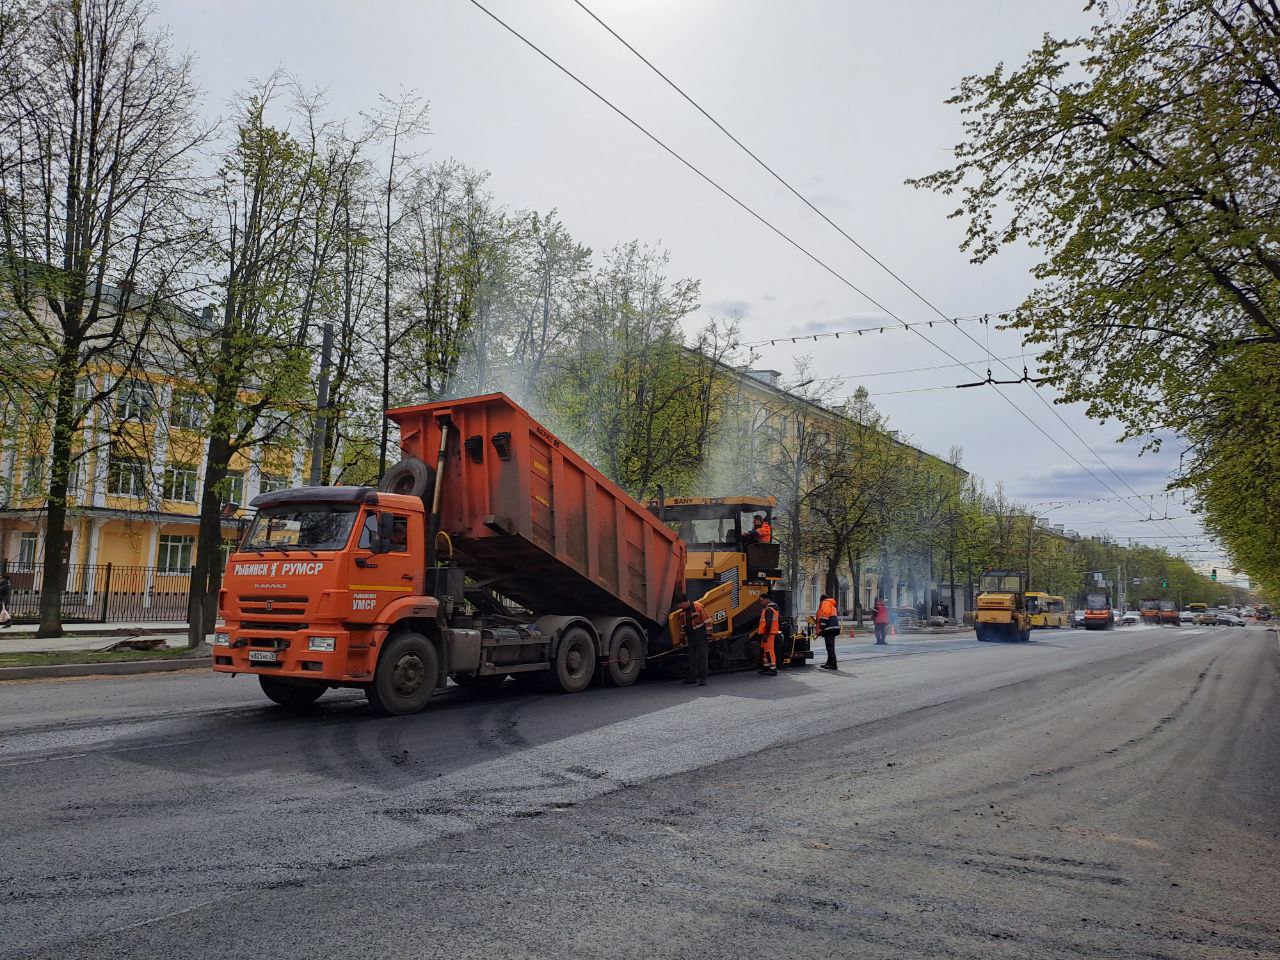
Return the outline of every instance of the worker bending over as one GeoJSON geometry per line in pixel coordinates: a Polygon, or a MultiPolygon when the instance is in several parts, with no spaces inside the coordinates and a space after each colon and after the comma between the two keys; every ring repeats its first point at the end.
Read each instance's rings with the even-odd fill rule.
{"type": "Polygon", "coordinates": [[[759,671],[762,675],[777,676],[776,641],[777,637],[780,632],[780,618],[778,606],[770,599],[766,600],[756,632],[761,638],[762,665],[759,671]]]}
{"type": "Polygon", "coordinates": [[[763,514],[756,514],[753,519],[753,529],[742,536],[745,543],[772,543],[772,529],[770,524],[765,518],[763,514]]]}

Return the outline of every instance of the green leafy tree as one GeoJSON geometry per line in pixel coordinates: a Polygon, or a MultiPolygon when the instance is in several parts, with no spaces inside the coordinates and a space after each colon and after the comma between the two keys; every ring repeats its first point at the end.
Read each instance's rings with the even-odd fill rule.
{"type": "Polygon", "coordinates": [[[1247,522],[1232,522],[1244,498],[1276,490],[1277,464],[1251,457],[1248,471],[1223,469],[1240,445],[1275,446],[1277,418],[1249,417],[1223,428],[1222,407],[1245,410],[1275,389],[1267,374],[1280,358],[1280,151],[1280,7],[1255,0],[1136,0],[1132,4],[1094,3],[1098,22],[1086,36],[1046,40],[1018,67],[965,78],[951,101],[965,113],[965,138],[955,149],[956,165],[913,183],[962,197],[956,215],[969,221],[965,248],[981,263],[1009,245],[1026,244],[1044,254],[1034,271],[1038,286],[1011,318],[1028,342],[1044,347],[1042,368],[1070,401],[1084,401],[1095,418],[1119,418],[1128,432],[1157,444],[1171,429],[1193,439],[1193,461],[1185,479],[1200,494],[1210,525],[1259,576],[1276,577],[1279,530],[1267,511],[1251,510],[1247,522]]]}

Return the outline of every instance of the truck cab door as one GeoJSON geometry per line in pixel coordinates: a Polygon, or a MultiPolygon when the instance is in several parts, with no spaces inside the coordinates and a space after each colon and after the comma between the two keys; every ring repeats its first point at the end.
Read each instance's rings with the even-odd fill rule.
{"type": "Polygon", "coordinates": [[[370,509],[364,516],[352,558],[348,581],[351,599],[350,620],[361,623],[374,623],[384,608],[396,599],[418,593],[423,568],[422,529],[420,518],[386,509],[370,509]]]}

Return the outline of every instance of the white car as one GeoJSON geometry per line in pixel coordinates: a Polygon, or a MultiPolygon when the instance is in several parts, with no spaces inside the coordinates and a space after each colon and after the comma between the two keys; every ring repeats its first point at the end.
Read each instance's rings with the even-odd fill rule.
{"type": "Polygon", "coordinates": [[[1190,624],[1195,622],[1195,616],[1190,610],[1184,610],[1179,612],[1179,619],[1180,623],[1190,624]]]}
{"type": "Polygon", "coordinates": [[[1141,622],[1141,614],[1136,610],[1124,612],[1121,618],[1121,624],[1136,624],[1141,622]]]}

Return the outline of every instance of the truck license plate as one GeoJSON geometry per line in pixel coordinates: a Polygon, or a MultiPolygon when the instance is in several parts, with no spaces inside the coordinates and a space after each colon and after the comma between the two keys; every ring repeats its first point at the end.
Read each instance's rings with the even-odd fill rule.
{"type": "Polygon", "coordinates": [[[277,663],[277,653],[273,650],[249,650],[248,655],[250,661],[277,663]]]}

